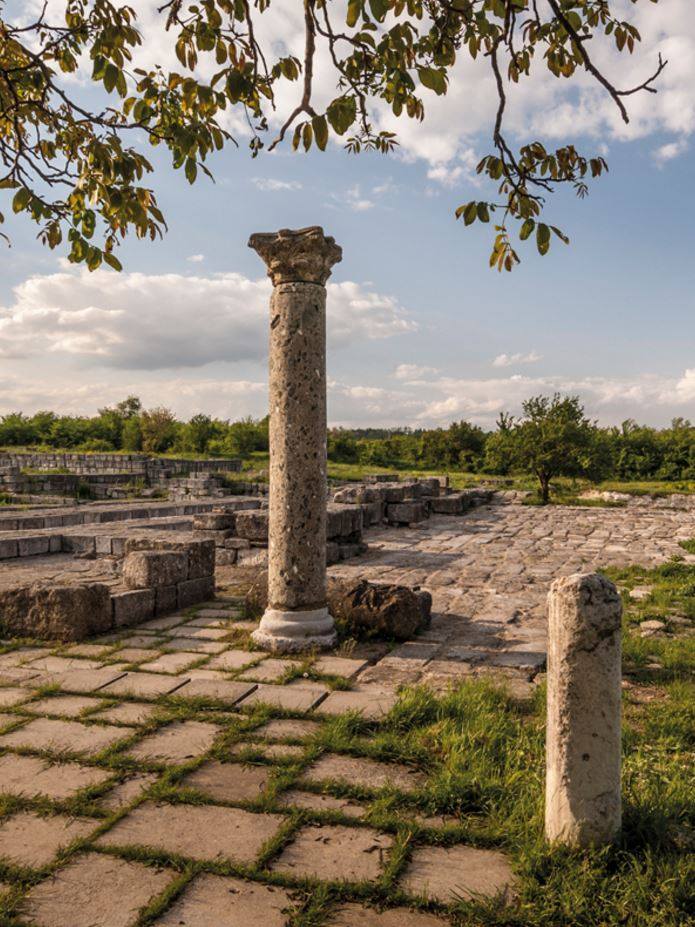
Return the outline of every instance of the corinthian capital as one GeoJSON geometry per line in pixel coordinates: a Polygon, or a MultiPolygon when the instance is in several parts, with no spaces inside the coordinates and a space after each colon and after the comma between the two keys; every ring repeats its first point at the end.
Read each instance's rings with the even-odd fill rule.
{"type": "Polygon", "coordinates": [[[320,225],[297,230],[283,229],[273,233],[253,233],[249,240],[249,247],[255,250],[267,265],[269,275],[275,287],[282,283],[306,282],[324,285],[329,278],[333,265],[342,260],[342,250],[332,237],[326,237],[320,225]]]}

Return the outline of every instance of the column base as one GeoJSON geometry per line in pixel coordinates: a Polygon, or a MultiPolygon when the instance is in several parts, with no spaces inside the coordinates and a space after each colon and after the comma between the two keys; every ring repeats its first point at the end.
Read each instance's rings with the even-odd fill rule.
{"type": "Polygon", "coordinates": [[[319,649],[330,649],[336,645],[337,639],[333,618],[329,613],[327,607],[303,611],[293,611],[269,608],[265,611],[258,629],[251,634],[252,640],[264,650],[287,653],[319,649]]]}

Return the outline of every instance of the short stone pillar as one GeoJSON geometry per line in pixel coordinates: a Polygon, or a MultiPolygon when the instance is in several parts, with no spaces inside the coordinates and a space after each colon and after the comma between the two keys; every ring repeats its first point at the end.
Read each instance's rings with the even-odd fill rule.
{"type": "Polygon", "coordinates": [[[270,430],[268,606],[252,639],[265,649],[288,652],[333,646],[336,639],[334,623],[326,605],[326,515],[327,493],[326,454],[326,283],[333,265],[341,260],[342,250],[319,226],[250,236],[249,244],[264,260],[274,287],[270,304],[269,398],[270,430]]]}
{"type": "Polygon", "coordinates": [[[584,573],[561,578],[552,583],[549,595],[545,833],[549,841],[580,847],[603,844],[612,840],[621,828],[621,599],[614,585],[599,574],[584,573]]]}

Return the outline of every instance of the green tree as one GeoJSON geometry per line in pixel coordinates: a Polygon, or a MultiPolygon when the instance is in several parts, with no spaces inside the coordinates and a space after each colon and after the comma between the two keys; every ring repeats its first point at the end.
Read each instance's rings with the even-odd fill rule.
{"type": "Polygon", "coordinates": [[[125,420],[122,431],[122,450],[129,452],[138,452],[142,450],[143,442],[142,430],[139,417],[130,417],[125,420]]]}
{"type": "Polygon", "coordinates": [[[203,454],[207,452],[210,441],[216,434],[218,430],[211,417],[203,414],[197,414],[191,418],[189,422],[181,429],[180,443],[184,450],[196,453],[203,454]]]}
{"type": "Polygon", "coordinates": [[[586,418],[578,397],[574,396],[563,397],[556,393],[552,397],[540,396],[528,399],[522,405],[523,416],[518,421],[508,416],[501,420],[498,432],[489,441],[488,458],[494,465],[496,457],[501,466],[507,465],[510,469],[533,473],[538,478],[542,503],[548,504],[551,480],[557,476],[598,476],[599,459],[596,453],[596,426],[586,418]]]}
{"type": "Polygon", "coordinates": [[[164,407],[157,407],[142,412],[139,418],[142,440],[142,450],[146,453],[161,453],[169,449],[177,438],[177,420],[171,411],[164,407]]]}
{"type": "Polygon", "coordinates": [[[264,0],[164,1],[158,12],[179,62],[177,70],[133,68],[133,53],[153,37],[138,31],[135,9],[111,0],[65,0],[62,20],[47,3],[33,20],[0,18],[0,154],[4,168],[0,183],[10,193],[13,212],[24,213],[40,226],[40,239],[53,249],[67,239],[70,260],[95,269],[103,262],[120,269],[114,250],[123,234],[154,238],[162,235],[166,223],[146,178],[153,170],[142,143],[169,148],[174,168],[182,170],[190,184],[209,169],[205,161],[231,141],[229,110],[236,110],[250,128],[250,151],[254,156],[291,136],[293,148],[326,150],[330,136],[343,139],[348,152],[394,150],[395,134],[374,128],[374,114],[384,106],[397,116],[423,120],[427,98],[447,94],[458,58],[481,58],[490,68],[497,94],[491,150],[477,167],[497,191],[493,197],[460,205],[455,213],[468,225],[491,222],[495,225],[490,265],[510,271],[519,259],[511,238],[510,222],[518,223],[520,240],[532,239],[541,255],[547,253],[553,235],[566,242],[564,232],[540,218],[548,196],[559,184],[585,196],[590,179],[600,176],[607,166],[603,156],[586,156],[567,141],[554,148],[531,136],[514,151],[504,129],[509,88],[543,69],[558,80],[588,77],[628,123],[627,95],[652,91],[665,63],[660,59],[638,84],[622,89],[599,66],[608,45],[631,55],[641,38],[634,24],[620,18],[620,4],[612,0],[358,0],[336,5],[323,0],[302,0],[306,49],[300,61],[269,36],[268,19],[286,15],[264,0]],[[334,63],[335,90],[324,109],[315,98],[314,64],[320,56],[334,63]],[[298,82],[295,106],[277,110],[288,97],[286,82],[298,82]],[[96,86],[85,96],[75,72],[96,86]]]}

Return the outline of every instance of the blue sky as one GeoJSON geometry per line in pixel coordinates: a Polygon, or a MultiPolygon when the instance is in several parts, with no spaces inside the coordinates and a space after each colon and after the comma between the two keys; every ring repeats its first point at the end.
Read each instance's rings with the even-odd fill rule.
{"type": "MultiPolygon", "coordinates": [[[[523,397],[556,390],[581,394],[589,412],[607,425],[629,417],[659,425],[678,415],[695,418],[695,340],[691,133],[695,127],[695,93],[679,57],[665,94],[639,103],[634,138],[623,138],[607,110],[587,117],[585,101],[559,98],[524,99],[522,109],[534,132],[542,126],[562,140],[567,105],[577,107],[576,132],[570,137],[590,153],[604,150],[611,169],[583,202],[563,193],[550,201],[548,217],[571,235],[570,247],[555,243],[545,259],[521,244],[522,265],[509,275],[488,270],[489,232],[482,228],[465,229],[452,215],[457,204],[486,195],[469,168],[488,148],[489,111],[481,110],[471,132],[449,127],[466,120],[466,103],[454,94],[424,127],[406,126],[400,154],[351,156],[335,147],[324,154],[279,153],[250,159],[243,146],[229,149],[214,159],[215,185],[203,178],[192,188],[157,154],[155,188],[171,229],[162,243],[128,242],[119,252],[126,272],[87,274],[36,243],[32,226],[9,222],[13,247],[0,253],[3,266],[0,311],[0,411],[46,408],[86,414],[135,390],[148,405],[166,404],[185,418],[199,411],[226,417],[265,413],[267,291],[263,265],[246,244],[250,232],[319,224],[343,246],[344,261],[335,268],[329,295],[329,419],[336,425],[442,425],[463,417],[490,427],[501,409],[517,411],[523,397]]],[[[669,41],[679,56],[695,49],[695,31],[680,0],[663,0],[676,13],[675,38],[654,27],[650,50],[669,41]]]]}

